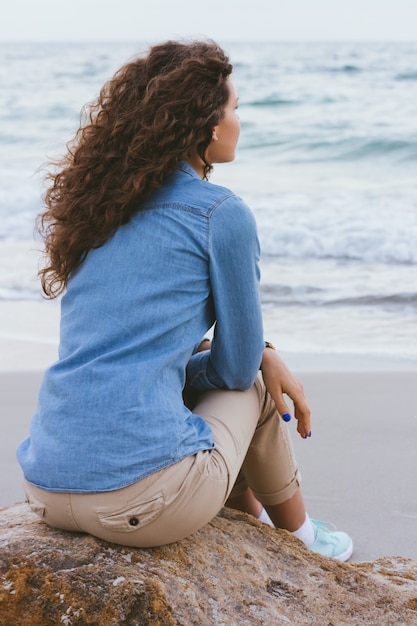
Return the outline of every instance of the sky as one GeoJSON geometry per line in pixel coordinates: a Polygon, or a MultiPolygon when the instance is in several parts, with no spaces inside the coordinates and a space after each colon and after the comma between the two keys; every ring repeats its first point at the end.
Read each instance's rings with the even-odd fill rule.
{"type": "Polygon", "coordinates": [[[43,42],[56,41],[93,41],[142,42],[151,43],[173,37],[211,37],[219,42],[236,41],[417,41],[417,0],[213,0],[200,2],[192,0],[5,0],[2,7],[0,23],[0,42],[13,41],[43,42]]]}

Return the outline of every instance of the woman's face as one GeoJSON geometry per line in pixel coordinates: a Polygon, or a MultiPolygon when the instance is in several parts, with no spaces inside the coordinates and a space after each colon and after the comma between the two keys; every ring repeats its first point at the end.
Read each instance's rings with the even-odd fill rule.
{"type": "Polygon", "coordinates": [[[240,120],[237,114],[238,98],[232,80],[228,79],[229,95],[229,99],[226,105],[223,118],[217,126],[213,128],[213,133],[212,140],[208,147],[205,155],[208,163],[212,164],[229,162],[234,160],[236,148],[240,132],[240,120]]]}

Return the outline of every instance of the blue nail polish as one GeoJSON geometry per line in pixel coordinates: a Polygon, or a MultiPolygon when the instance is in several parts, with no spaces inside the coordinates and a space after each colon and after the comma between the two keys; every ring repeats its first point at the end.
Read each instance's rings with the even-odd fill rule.
{"type": "Polygon", "coordinates": [[[291,417],[289,413],[286,413],[282,415],[282,419],[286,422],[289,422],[291,419],[291,417]]]}
{"type": "Polygon", "coordinates": [[[311,437],[312,436],[312,432],[310,430],[308,437],[311,437]]]}

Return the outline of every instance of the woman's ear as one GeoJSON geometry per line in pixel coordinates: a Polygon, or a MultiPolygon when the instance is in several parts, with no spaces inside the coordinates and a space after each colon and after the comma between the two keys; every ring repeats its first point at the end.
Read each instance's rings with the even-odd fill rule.
{"type": "Polygon", "coordinates": [[[212,141],[218,141],[219,137],[218,139],[217,131],[217,127],[214,127],[212,133],[212,141]]]}

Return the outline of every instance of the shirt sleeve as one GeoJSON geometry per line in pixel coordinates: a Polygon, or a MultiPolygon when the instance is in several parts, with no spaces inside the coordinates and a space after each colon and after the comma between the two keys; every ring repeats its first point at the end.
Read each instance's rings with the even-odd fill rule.
{"type": "Polygon", "coordinates": [[[237,196],[231,195],[217,206],[210,217],[209,238],[209,263],[211,290],[216,319],[211,350],[195,354],[191,359],[188,366],[188,378],[192,387],[201,391],[213,389],[232,389],[243,390],[252,386],[258,372],[264,347],[262,316],[259,289],[260,276],[259,265],[260,250],[255,219],[247,205],[237,196]]]}

